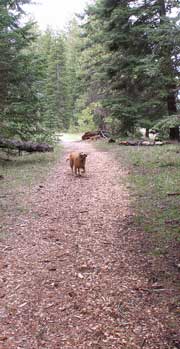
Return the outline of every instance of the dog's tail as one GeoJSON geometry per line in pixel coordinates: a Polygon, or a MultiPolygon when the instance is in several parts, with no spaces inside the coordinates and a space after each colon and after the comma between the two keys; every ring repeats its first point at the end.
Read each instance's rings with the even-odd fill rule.
{"type": "Polygon", "coordinates": [[[70,160],[68,157],[66,160],[66,162],[70,160]]]}

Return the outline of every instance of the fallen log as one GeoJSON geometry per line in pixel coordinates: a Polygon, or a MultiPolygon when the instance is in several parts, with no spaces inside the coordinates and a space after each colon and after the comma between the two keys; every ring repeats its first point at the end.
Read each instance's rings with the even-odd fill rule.
{"type": "Polygon", "coordinates": [[[18,140],[11,140],[3,138],[0,138],[0,148],[11,150],[13,150],[14,149],[19,151],[19,155],[22,151],[30,152],[28,153],[39,152],[52,152],[54,147],[45,143],[38,143],[30,141],[23,141],[25,142],[18,140]]]}
{"type": "Polygon", "coordinates": [[[131,146],[135,146],[139,145],[138,142],[134,141],[121,141],[120,140],[119,145],[131,146]]]}
{"type": "Polygon", "coordinates": [[[82,136],[82,140],[87,140],[92,138],[95,137],[99,136],[99,138],[105,138],[105,139],[109,138],[109,132],[108,132],[104,130],[101,130],[97,131],[91,131],[85,132],[82,136]]]}
{"type": "Polygon", "coordinates": [[[99,135],[98,131],[93,131],[95,132],[91,131],[93,132],[85,132],[82,136],[82,140],[87,140],[95,136],[98,136],[99,135]]]}
{"type": "Polygon", "coordinates": [[[99,135],[95,135],[97,136],[93,136],[88,139],[88,140],[92,141],[96,141],[101,139],[102,137],[99,135]]]}
{"type": "Polygon", "coordinates": [[[118,145],[119,143],[119,145],[132,146],[159,146],[167,144],[167,142],[157,141],[145,141],[139,140],[141,141],[119,141],[118,145]]]}

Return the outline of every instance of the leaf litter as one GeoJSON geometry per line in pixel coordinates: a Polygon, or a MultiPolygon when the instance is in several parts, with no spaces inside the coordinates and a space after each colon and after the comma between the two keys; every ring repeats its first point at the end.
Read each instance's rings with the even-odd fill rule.
{"type": "Polygon", "coordinates": [[[130,207],[130,194],[124,184],[125,172],[108,153],[96,151],[89,143],[75,142],[66,144],[66,153],[72,150],[88,151],[87,166],[87,173],[79,178],[72,175],[69,166],[65,161],[67,154],[58,163],[45,182],[32,188],[30,195],[23,195],[29,210],[14,219],[9,218],[9,235],[5,244],[1,242],[0,269],[0,349],[58,349],[62,348],[87,349],[123,348],[132,349],[154,349],[179,348],[177,316],[170,309],[171,300],[179,298],[176,285],[156,284],[149,280],[154,259],[146,253],[143,247],[146,242],[146,235],[133,225],[133,213],[130,207]]]}

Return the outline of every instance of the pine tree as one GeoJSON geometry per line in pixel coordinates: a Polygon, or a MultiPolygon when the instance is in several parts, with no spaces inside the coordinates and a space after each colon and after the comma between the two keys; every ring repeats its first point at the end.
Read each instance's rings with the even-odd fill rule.
{"type": "Polygon", "coordinates": [[[1,100],[0,111],[1,135],[5,135],[7,137],[17,136],[24,140],[35,137],[41,132],[41,119],[39,111],[40,107],[40,102],[38,94],[38,89],[36,81],[40,79],[40,73],[38,69],[37,60],[40,58],[30,49],[35,37],[32,23],[22,24],[21,19],[24,14],[22,9],[22,5],[30,2],[27,0],[19,1],[21,0],[12,1],[4,0],[0,6],[0,13],[2,20],[0,26],[1,26],[0,37],[0,48],[1,52],[0,67],[1,78],[0,87],[1,100]]]}
{"type": "Polygon", "coordinates": [[[66,32],[66,45],[65,43],[66,51],[66,64],[65,62],[66,70],[66,78],[67,108],[66,112],[67,124],[67,129],[71,123],[71,125],[75,125],[77,121],[76,119],[76,115],[78,111],[77,108],[77,100],[80,93],[80,89],[79,74],[81,70],[79,57],[80,57],[79,47],[80,47],[79,29],[77,21],[74,17],[70,22],[68,28],[66,32]]]}
{"type": "MultiPolygon", "coordinates": [[[[100,29],[95,36],[90,33],[90,40],[99,42],[105,50],[106,54],[102,56],[98,65],[94,65],[94,69],[102,86],[107,86],[104,90],[104,97],[103,104],[109,111],[112,116],[112,123],[125,132],[128,130],[132,131],[136,125],[151,125],[155,120],[160,118],[168,113],[174,113],[176,109],[175,91],[179,74],[178,68],[179,44],[179,25],[177,21],[169,18],[167,14],[170,10],[172,6],[178,6],[178,1],[136,1],[98,0],[94,6],[90,6],[87,12],[87,26],[88,28],[94,25],[95,19],[100,29]]],[[[85,74],[88,76],[88,69],[85,74]]]]}
{"type": "Polygon", "coordinates": [[[6,104],[6,100],[8,93],[8,83],[11,75],[15,69],[14,63],[15,55],[22,47],[26,46],[27,42],[26,40],[28,35],[29,27],[28,25],[23,27],[19,25],[19,21],[23,12],[21,5],[25,3],[29,3],[29,0],[19,0],[15,1],[5,0],[1,0],[0,5],[0,78],[0,95],[1,99],[0,106],[0,112],[6,104]]]}
{"type": "Polygon", "coordinates": [[[65,35],[62,33],[54,33],[49,27],[44,34],[40,36],[38,44],[38,51],[40,52],[44,62],[44,78],[42,84],[42,91],[44,107],[44,111],[46,119],[46,123],[48,127],[55,131],[60,130],[67,128],[67,103],[66,80],[66,63],[65,40],[65,35]]]}
{"type": "Polygon", "coordinates": [[[109,53],[107,51],[103,42],[103,34],[100,21],[96,17],[94,6],[89,6],[83,18],[83,23],[80,27],[81,53],[79,60],[81,69],[78,72],[78,77],[80,81],[80,85],[79,112],[86,109],[90,111],[89,117],[93,115],[93,120],[97,128],[103,129],[107,127],[104,121],[107,114],[107,110],[103,107],[102,102],[104,98],[108,93],[107,79],[102,68],[103,63],[107,61],[109,53]]]}

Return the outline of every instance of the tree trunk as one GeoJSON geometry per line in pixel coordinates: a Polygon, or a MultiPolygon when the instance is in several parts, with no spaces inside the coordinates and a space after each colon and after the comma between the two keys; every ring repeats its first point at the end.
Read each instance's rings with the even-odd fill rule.
{"type": "MultiPolygon", "coordinates": [[[[159,0],[159,6],[160,12],[159,10],[160,16],[161,17],[167,16],[166,15],[166,12],[165,1],[163,0],[159,0]]],[[[162,20],[164,19],[160,18],[160,21],[164,21],[162,20]]]]}
{"type": "Polygon", "coordinates": [[[15,140],[11,140],[2,138],[0,138],[0,148],[13,149],[17,149],[19,152],[24,151],[31,153],[36,152],[51,152],[53,151],[53,147],[50,145],[43,143],[35,143],[30,141],[24,142],[15,140]]]}
{"type": "Polygon", "coordinates": [[[171,93],[170,91],[167,97],[167,101],[168,113],[170,115],[176,114],[177,113],[176,98],[176,93],[172,91],[171,93]]]}
{"type": "Polygon", "coordinates": [[[145,135],[146,138],[149,138],[149,128],[146,128],[145,135]]]}
{"type": "Polygon", "coordinates": [[[180,132],[179,127],[173,127],[171,128],[170,129],[170,139],[174,141],[178,141],[179,143],[180,139],[180,132]]]}

